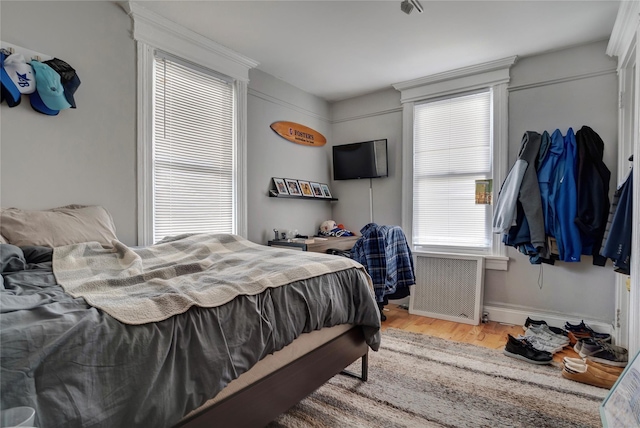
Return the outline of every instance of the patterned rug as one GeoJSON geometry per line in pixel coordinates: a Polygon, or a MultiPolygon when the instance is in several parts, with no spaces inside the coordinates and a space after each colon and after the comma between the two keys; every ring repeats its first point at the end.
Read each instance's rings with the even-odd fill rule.
{"type": "MultiPolygon", "coordinates": [[[[268,426],[272,427],[463,427],[548,427],[553,428],[602,427],[598,407],[609,391],[562,378],[560,364],[538,366],[505,356],[502,351],[453,342],[429,336],[389,328],[383,335],[380,352],[369,352],[369,380],[364,382],[342,375],[335,376],[330,381],[268,426]]],[[[359,361],[349,369],[359,373],[359,361]]]]}

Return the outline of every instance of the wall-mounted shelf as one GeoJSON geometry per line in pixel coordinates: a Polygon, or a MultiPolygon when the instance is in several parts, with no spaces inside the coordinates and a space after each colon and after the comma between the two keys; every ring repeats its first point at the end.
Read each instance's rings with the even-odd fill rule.
{"type": "Polygon", "coordinates": [[[278,195],[277,190],[274,189],[269,191],[269,197],[279,198],[286,199],[284,198],[291,199],[309,200],[322,201],[338,201],[338,199],[336,198],[321,198],[317,197],[299,196],[293,195],[279,194],[278,195]]]}

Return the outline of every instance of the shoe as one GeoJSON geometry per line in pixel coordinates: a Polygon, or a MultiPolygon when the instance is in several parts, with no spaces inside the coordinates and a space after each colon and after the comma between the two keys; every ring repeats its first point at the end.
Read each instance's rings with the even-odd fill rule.
{"type": "Polygon", "coordinates": [[[523,330],[525,330],[526,331],[529,327],[531,325],[536,325],[547,324],[546,321],[542,320],[534,320],[528,317],[527,318],[523,326],[523,330]]]}
{"type": "Polygon", "coordinates": [[[567,346],[570,342],[568,338],[554,333],[549,329],[547,325],[530,325],[530,326],[525,333],[525,336],[538,336],[558,346],[567,346]]]}
{"type": "Polygon", "coordinates": [[[521,335],[516,337],[516,339],[521,340],[525,340],[531,344],[535,349],[542,351],[550,352],[552,354],[556,353],[562,350],[564,346],[559,346],[542,338],[538,336],[523,336],[521,335]]]}
{"type": "Polygon", "coordinates": [[[566,365],[565,366],[562,371],[562,376],[568,379],[591,385],[607,389],[611,389],[618,379],[618,377],[605,372],[587,364],[583,370],[574,370],[566,365]]]}
{"type": "Polygon", "coordinates": [[[505,355],[525,361],[529,363],[541,365],[544,364],[549,364],[553,358],[551,353],[535,349],[530,343],[525,340],[519,340],[509,334],[508,339],[503,352],[505,355]]]}
{"type": "MultiPolygon", "coordinates": [[[[572,324],[568,322],[565,323],[565,328],[569,334],[570,339],[572,334],[576,341],[580,339],[592,338],[605,341],[606,342],[611,343],[611,335],[606,333],[602,333],[596,332],[584,323],[582,320],[581,323],[576,325],[572,324]]],[[[572,338],[572,343],[575,343],[573,339],[572,338]]]]}
{"type": "Polygon", "coordinates": [[[618,377],[624,371],[624,367],[617,367],[599,363],[591,360],[584,360],[579,358],[563,357],[563,364],[567,367],[575,371],[584,371],[587,365],[591,366],[605,372],[618,377]]]}
{"type": "Polygon", "coordinates": [[[564,329],[552,326],[548,326],[548,327],[551,331],[552,332],[558,335],[561,335],[567,337],[568,335],[568,331],[564,330],[564,329]]]}
{"type": "Polygon", "coordinates": [[[573,343],[573,348],[575,352],[579,354],[581,347],[582,349],[583,340],[585,339],[577,339],[575,343],[574,345],[573,343]]]}
{"type": "Polygon", "coordinates": [[[612,345],[608,343],[593,339],[584,339],[578,353],[582,358],[586,358],[596,362],[618,367],[626,367],[628,360],[628,350],[624,347],[612,345]]]}
{"type": "Polygon", "coordinates": [[[532,325],[540,326],[541,325],[546,325],[553,333],[562,335],[567,336],[568,332],[563,329],[557,327],[549,326],[548,325],[546,321],[542,320],[534,320],[528,317],[527,318],[523,326],[523,330],[525,331],[532,325]]]}

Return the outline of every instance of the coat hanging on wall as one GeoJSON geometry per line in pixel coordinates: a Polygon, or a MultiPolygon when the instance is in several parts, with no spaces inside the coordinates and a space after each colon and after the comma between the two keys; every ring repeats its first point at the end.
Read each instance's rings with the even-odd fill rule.
{"type": "Polygon", "coordinates": [[[593,264],[603,266],[606,259],[599,254],[609,212],[609,190],[610,172],[603,161],[604,143],[595,131],[584,125],[575,135],[570,127],[564,137],[558,128],[551,135],[546,131],[541,135],[530,130],[525,133],[518,158],[501,189],[494,218],[494,231],[504,233],[503,242],[530,256],[531,264],[552,263],[556,260],[571,262],[580,262],[580,255],[593,255],[593,264]],[[536,186],[524,188],[523,184],[526,171],[534,178],[536,186]],[[533,195],[536,210],[527,209],[524,201],[533,195]],[[541,225],[544,231],[542,241],[537,232],[541,225]],[[533,153],[527,153],[527,149],[532,149],[533,153]]]}

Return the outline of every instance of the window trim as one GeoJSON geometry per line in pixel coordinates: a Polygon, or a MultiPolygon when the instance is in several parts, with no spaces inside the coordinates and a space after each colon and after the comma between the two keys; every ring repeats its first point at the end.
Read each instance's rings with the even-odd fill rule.
{"type": "Polygon", "coordinates": [[[259,63],[235,52],[173,22],[133,2],[121,4],[133,21],[133,38],[136,42],[137,56],[137,190],[138,224],[138,245],[148,245],[153,243],[153,188],[147,184],[153,182],[152,165],[153,158],[152,147],[153,66],[154,51],[157,49],[192,63],[215,71],[233,79],[234,91],[234,142],[236,155],[234,161],[234,194],[236,213],[234,220],[235,233],[246,238],[248,232],[247,211],[247,158],[246,154],[247,138],[247,104],[249,69],[256,67],[259,63]]]}
{"type": "MultiPolygon", "coordinates": [[[[398,83],[392,86],[401,93],[401,102],[403,106],[403,114],[402,139],[403,143],[402,162],[403,167],[402,186],[402,226],[413,249],[413,129],[415,104],[483,89],[493,89],[493,146],[492,151],[494,200],[507,173],[508,167],[508,85],[510,78],[510,69],[517,60],[517,55],[499,60],[398,83]]],[[[506,248],[501,241],[499,234],[493,234],[491,253],[484,252],[485,257],[492,261],[485,268],[500,270],[507,270],[506,248]]],[[[450,253],[450,248],[431,248],[437,252],[450,253]]],[[[456,251],[460,254],[475,254],[469,251],[464,252],[456,251]]]]}

